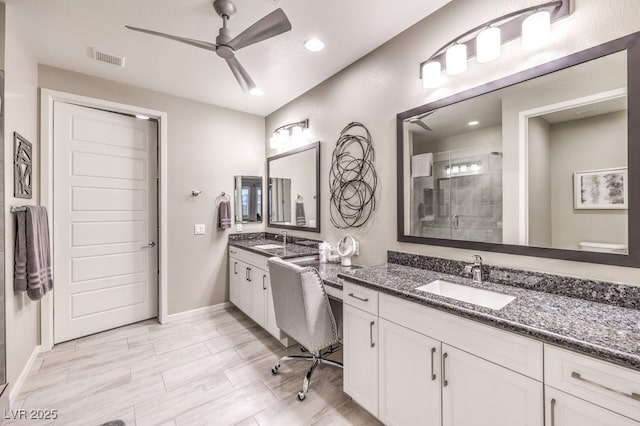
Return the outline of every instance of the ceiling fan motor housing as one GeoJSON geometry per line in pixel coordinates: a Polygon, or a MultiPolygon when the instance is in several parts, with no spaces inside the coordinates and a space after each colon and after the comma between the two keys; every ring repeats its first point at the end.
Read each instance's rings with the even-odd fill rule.
{"type": "Polygon", "coordinates": [[[237,12],[237,8],[231,1],[227,0],[216,0],[213,2],[213,6],[217,14],[222,17],[225,16],[229,19],[237,12]]]}

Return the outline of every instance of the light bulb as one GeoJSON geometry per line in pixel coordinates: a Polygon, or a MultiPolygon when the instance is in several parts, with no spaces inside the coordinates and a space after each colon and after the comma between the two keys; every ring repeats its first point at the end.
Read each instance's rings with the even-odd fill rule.
{"type": "Polygon", "coordinates": [[[522,24],[522,44],[524,49],[531,50],[541,47],[549,41],[550,37],[550,12],[546,11],[539,11],[527,17],[522,24]]]}
{"type": "Polygon", "coordinates": [[[304,44],[305,49],[306,49],[311,52],[318,52],[324,49],[325,45],[322,41],[316,38],[312,38],[305,41],[304,44]]]}
{"type": "Polygon", "coordinates": [[[501,55],[501,30],[497,27],[489,27],[479,33],[476,38],[477,61],[482,63],[492,61],[501,55]]]}
{"type": "Polygon", "coordinates": [[[298,126],[294,126],[291,130],[291,137],[293,144],[297,145],[301,143],[302,141],[302,137],[303,131],[302,127],[298,126]]]}
{"type": "Polygon", "coordinates": [[[462,73],[466,71],[467,67],[467,48],[465,44],[456,44],[447,49],[446,54],[446,70],[447,74],[452,75],[457,75],[462,73]]]}
{"type": "Polygon", "coordinates": [[[305,128],[302,132],[302,137],[304,142],[309,142],[311,139],[311,133],[309,128],[305,128]]]}
{"type": "Polygon", "coordinates": [[[441,66],[440,62],[436,61],[432,61],[427,63],[422,66],[421,75],[422,80],[424,88],[432,88],[437,87],[440,85],[442,78],[441,70],[441,66]]]}

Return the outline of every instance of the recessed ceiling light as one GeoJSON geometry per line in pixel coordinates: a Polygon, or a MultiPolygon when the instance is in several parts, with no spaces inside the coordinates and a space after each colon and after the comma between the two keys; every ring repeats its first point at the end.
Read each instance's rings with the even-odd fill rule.
{"type": "Polygon", "coordinates": [[[468,125],[471,126],[475,126],[479,124],[479,121],[475,120],[468,122],[468,125]]]}
{"type": "Polygon", "coordinates": [[[148,116],[140,114],[136,114],[135,117],[142,120],[148,120],[151,118],[148,116]]]}
{"type": "Polygon", "coordinates": [[[256,87],[257,88],[252,88],[249,93],[254,96],[263,96],[264,94],[264,93],[261,89],[256,87]]]}
{"type": "Polygon", "coordinates": [[[304,47],[309,51],[314,52],[318,52],[324,49],[325,45],[322,41],[316,38],[312,38],[307,40],[304,42],[304,47]]]}

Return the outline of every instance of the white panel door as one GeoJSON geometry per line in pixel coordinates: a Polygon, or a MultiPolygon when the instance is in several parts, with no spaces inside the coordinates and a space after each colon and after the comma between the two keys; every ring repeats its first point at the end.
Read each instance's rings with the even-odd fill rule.
{"type": "Polygon", "coordinates": [[[155,121],[138,119],[128,116],[60,102],[54,102],[54,192],[53,225],[55,289],[54,294],[54,341],[57,343],[157,316],[158,304],[157,211],[157,125],[155,121]]]}
{"type": "Polygon", "coordinates": [[[540,382],[450,346],[443,344],[442,349],[442,426],[543,426],[543,386],[540,382]]]}
{"type": "Polygon", "coordinates": [[[606,409],[545,385],[545,399],[546,403],[545,416],[545,426],[639,426],[640,423],[606,409]]]}
{"type": "Polygon", "coordinates": [[[412,425],[441,426],[441,390],[440,367],[441,346],[440,342],[386,320],[379,318],[379,418],[385,425],[412,425]]]}

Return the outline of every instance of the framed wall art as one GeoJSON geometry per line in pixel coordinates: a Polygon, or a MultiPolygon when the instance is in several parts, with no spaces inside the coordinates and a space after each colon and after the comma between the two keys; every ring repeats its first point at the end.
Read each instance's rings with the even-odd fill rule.
{"type": "Polygon", "coordinates": [[[14,197],[19,198],[32,199],[32,144],[18,133],[14,131],[14,197]]]}
{"type": "Polygon", "coordinates": [[[628,209],[628,172],[627,167],[621,167],[608,169],[579,172],[574,173],[574,209],[628,209]]]}

